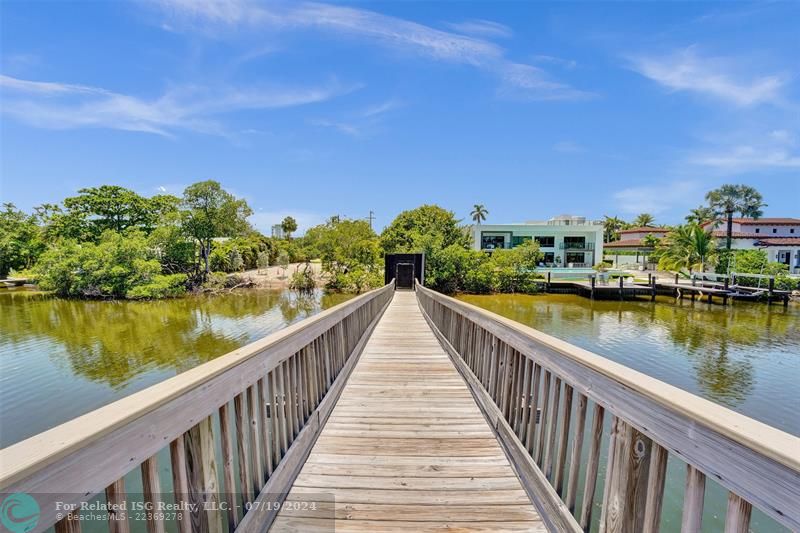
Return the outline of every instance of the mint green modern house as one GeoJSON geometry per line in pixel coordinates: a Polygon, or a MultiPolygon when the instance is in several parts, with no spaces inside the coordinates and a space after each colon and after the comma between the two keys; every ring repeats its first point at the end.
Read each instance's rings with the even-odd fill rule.
{"type": "Polygon", "coordinates": [[[603,249],[603,228],[601,224],[579,216],[561,215],[545,221],[508,224],[481,224],[472,226],[473,248],[489,252],[499,249],[510,249],[528,240],[537,241],[543,254],[542,266],[554,268],[590,268],[602,259],[603,249]]]}

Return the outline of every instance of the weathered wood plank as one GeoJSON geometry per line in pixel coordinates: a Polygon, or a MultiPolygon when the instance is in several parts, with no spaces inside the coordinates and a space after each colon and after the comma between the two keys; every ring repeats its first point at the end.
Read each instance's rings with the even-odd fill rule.
{"type": "Polygon", "coordinates": [[[161,494],[157,456],[152,456],[141,464],[141,470],[143,493],[143,500],[146,504],[150,505],[153,512],[149,512],[146,517],[148,533],[165,533],[165,528],[164,524],[163,513],[158,512],[161,494]]]}
{"type": "Polygon", "coordinates": [[[686,533],[699,533],[702,528],[702,519],[704,503],[705,487],[706,476],[702,472],[690,465],[687,465],[687,469],[682,520],[681,532],[686,533]]]}

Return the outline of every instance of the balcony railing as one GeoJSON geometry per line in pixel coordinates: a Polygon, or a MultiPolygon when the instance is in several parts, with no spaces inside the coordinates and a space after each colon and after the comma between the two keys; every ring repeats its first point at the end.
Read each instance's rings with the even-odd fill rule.
{"type": "Polygon", "coordinates": [[[560,242],[559,245],[559,249],[564,250],[594,250],[594,242],[560,242]]]}

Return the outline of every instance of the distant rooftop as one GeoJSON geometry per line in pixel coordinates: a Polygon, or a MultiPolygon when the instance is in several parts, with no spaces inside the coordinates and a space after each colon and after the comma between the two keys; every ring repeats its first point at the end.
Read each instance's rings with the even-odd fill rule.
{"type": "MultiPolygon", "coordinates": [[[[795,225],[800,224],[800,219],[794,218],[783,217],[781,218],[760,218],[756,219],[752,218],[732,218],[733,223],[744,225],[760,225],[764,224],[779,225],[795,225]]],[[[716,221],[710,221],[703,224],[705,226],[713,223],[716,221]]],[[[724,218],[715,222],[720,222],[725,223],[724,218]]]]}
{"type": "Polygon", "coordinates": [[[660,227],[645,226],[636,227],[624,230],[620,230],[618,233],[622,234],[631,233],[649,232],[654,233],[666,233],[670,230],[668,228],[660,227]]]}

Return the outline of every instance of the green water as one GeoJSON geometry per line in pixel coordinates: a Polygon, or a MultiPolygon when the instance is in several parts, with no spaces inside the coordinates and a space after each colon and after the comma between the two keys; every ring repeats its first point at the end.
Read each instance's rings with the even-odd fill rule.
{"type": "Polygon", "coordinates": [[[213,296],[197,296],[151,302],[66,300],[24,290],[0,290],[0,447],[4,447],[135,392],[203,363],[348,299],[349,295],[316,293],[302,298],[290,291],[248,290],[213,296]]]}
{"type": "MultiPolygon", "coordinates": [[[[648,300],[626,301],[593,301],[579,295],[463,295],[460,299],[540,330],[795,435],[800,435],[800,306],[792,304],[788,307],[739,302],[725,306],[661,297],[654,303],[648,300]]],[[[685,464],[670,458],[662,517],[662,532],[680,531],[685,464]]],[[[707,486],[703,531],[722,531],[727,493],[709,479],[707,486]]],[[[751,526],[753,531],[786,531],[755,510],[751,526]]],[[[601,493],[595,499],[595,522],[599,513],[601,493]]]]}

